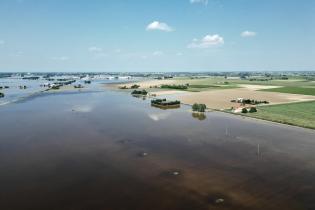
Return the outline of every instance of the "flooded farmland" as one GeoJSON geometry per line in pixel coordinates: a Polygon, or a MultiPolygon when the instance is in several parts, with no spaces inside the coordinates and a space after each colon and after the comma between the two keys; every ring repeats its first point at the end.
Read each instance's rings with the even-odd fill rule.
{"type": "Polygon", "coordinates": [[[39,209],[53,210],[86,209],[92,210],[157,209],[270,209],[315,209],[315,131],[245,118],[217,112],[210,112],[203,116],[192,115],[189,107],[183,106],[179,109],[165,110],[151,107],[149,101],[132,97],[127,93],[108,90],[87,92],[73,92],[53,94],[46,94],[16,103],[0,106],[0,209],[39,209]]]}

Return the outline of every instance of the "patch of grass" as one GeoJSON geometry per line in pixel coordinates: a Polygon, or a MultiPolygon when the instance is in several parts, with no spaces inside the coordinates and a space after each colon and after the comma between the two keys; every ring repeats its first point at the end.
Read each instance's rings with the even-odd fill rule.
{"type": "Polygon", "coordinates": [[[309,81],[302,77],[294,78],[290,78],[287,80],[279,80],[273,79],[275,80],[261,81],[251,81],[248,79],[225,79],[224,77],[218,76],[210,76],[212,77],[203,78],[193,79],[186,77],[177,77],[173,79],[178,83],[184,84],[188,83],[191,85],[221,85],[227,82],[229,86],[230,85],[234,85],[234,87],[240,84],[262,85],[273,86],[295,87],[315,87],[315,82],[309,81]]]}
{"type": "Polygon", "coordinates": [[[273,92],[288,93],[294,94],[311,95],[315,95],[315,88],[309,87],[279,87],[281,88],[276,88],[260,90],[263,91],[273,92]]]}
{"type": "Polygon", "coordinates": [[[212,85],[207,85],[202,84],[198,85],[190,85],[189,88],[207,88],[218,87],[220,86],[212,85]]]}
{"type": "Polygon", "coordinates": [[[303,127],[315,129],[315,101],[310,101],[312,102],[303,102],[287,104],[276,105],[264,106],[258,106],[257,108],[257,112],[253,113],[249,113],[245,115],[248,116],[266,120],[282,123],[292,125],[303,127]]]}

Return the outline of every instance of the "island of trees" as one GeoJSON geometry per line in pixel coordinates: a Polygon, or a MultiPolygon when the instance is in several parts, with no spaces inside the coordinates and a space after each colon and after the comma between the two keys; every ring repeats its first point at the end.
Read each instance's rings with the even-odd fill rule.
{"type": "Polygon", "coordinates": [[[180,101],[177,100],[173,101],[169,101],[165,99],[155,99],[151,100],[151,105],[154,106],[161,108],[179,108],[180,106],[180,101]]]}
{"type": "Polygon", "coordinates": [[[183,90],[187,90],[189,85],[190,84],[186,84],[184,85],[161,85],[160,88],[165,89],[174,89],[183,90]]]}
{"type": "Polygon", "coordinates": [[[145,96],[149,93],[145,90],[134,90],[130,93],[133,95],[138,96],[142,95],[140,96],[145,96]]]}

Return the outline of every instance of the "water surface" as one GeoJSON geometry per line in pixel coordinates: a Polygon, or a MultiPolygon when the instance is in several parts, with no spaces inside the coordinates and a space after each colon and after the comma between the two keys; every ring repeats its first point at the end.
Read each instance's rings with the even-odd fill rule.
{"type": "Polygon", "coordinates": [[[162,110],[150,106],[149,101],[132,97],[127,93],[107,91],[70,94],[51,94],[33,98],[23,102],[0,107],[0,209],[60,210],[85,209],[93,210],[158,209],[272,209],[315,209],[315,131],[244,118],[221,113],[212,112],[202,116],[192,115],[188,107],[171,110],[162,110]]]}

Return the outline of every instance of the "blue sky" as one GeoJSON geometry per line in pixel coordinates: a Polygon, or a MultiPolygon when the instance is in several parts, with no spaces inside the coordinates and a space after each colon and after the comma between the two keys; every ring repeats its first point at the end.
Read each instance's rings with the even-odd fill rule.
{"type": "Polygon", "coordinates": [[[156,71],[162,72],[173,71],[215,71],[304,70],[315,70],[315,1],[311,0],[174,0],[66,0],[0,0],[0,72],[21,71],[156,71]]]}

